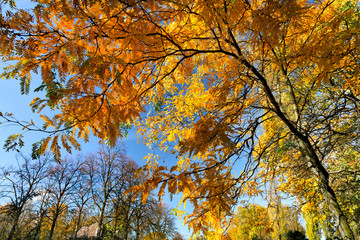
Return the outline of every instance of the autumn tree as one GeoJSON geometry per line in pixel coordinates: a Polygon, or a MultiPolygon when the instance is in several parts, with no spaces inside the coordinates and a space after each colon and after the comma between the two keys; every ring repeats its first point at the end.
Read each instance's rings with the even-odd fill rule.
{"type": "Polygon", "coordinates": [[[21,155],[17,161],[18,165],[7,168],[3,168],[1,176],[2,180],[0,184],[1,190],[1,197],[7,204],[1,208],[5,211],[7,216],[8,214],[10,221],[8,223],[11,227],[10,231],[7,236],[7,240],[11,240],[17,238],[25,233],[25,222],[20,220],[21,216],[25,219],[24,213],[28,204],[35,198],[41,194],[41,182],[45,179],[49,162],[49,156],[42,157],[35,160],[21,155]],[[18,233],[19,225],[22,230],[22,234],[18,233]]]}
{"type": "Polygon", "coordinates": [[[45,189],[49,192],[49,207],[47,217],[49,220],[49,227],[47,237],[48,240],[52,240],[58,221],[63,215],[63,217],[67,214],[64,212],[68,211],[68,205],[70,201],[71,196],[75,189],[74,188],[79,180],[80,179],[79,170],[80,166],[78,162],[68,159],[63,158],[58,162],[54,163],[49,169],[48,176],[52,184],[51,184],[49,189],[45,189]]]}
{"type": "Polygon", "coordinates": [[[131,191],[132,188],[139,185],[144,182],[144,174],[138,173],[139,167],[126,153],[124,143],[118,142],[114,147],[106,145],[102,145],[97,152],[84,156],[84,161],[85,165],[84,170],[87,176],[92,204],[96,207],[97,219],[99,226],[99,237],[103,238],[105,237],[125,239],[142,239],[146,236],[150,239],[162,239],[172,237],[175,233],[174,219],[169,209],[161,205],[153,197],[149,197],[146,202],[141,198],[141,194],[131,191]]]}
{"type": "Polygon", "coordinates": [[[168,207],[162,204],[152,202],[147,206],[148,210],[147,211],[146,222],[145,222],[147,226],[145,230],[146,235],[145,235],[144,239],[151,239],[156,240],[167,239],[171,239],[176,236],[175,216],[171,214],[171,209],[168,207]]]}
{"type": "MultiPolygon", "coordinates": [[[[209,225],[221,234],[223,221],[242,195],[255,196],[260,191],[258,178],[254,178],[261,168],[266,170],[259,175],[266,179],[279,173],[283,175],[283,186],[288,186],[288,192],[303,200],[320,199],[325,202],[342,238],[355,239],[337,189],[338,185],[331,182],[329,163],[334,156],[343,156],[344,150],[358,152],[358,99],[359,2],[355,0],[283,1],[279,0],[197,1],[120,1],[114,0],[94,1],[38,0],[36,6],[29,11],[14,8],[1,15],[0,51],[4,61],[12,61],[1,76],[20,79],[22,93],[28,93],[32,72],[41,72],[41,83],[34,91],[45,91],[45,98],[36,97],[31,104],[33,110],[41,114],[46,107],[56,111],[53,117],[41,115],[45,123],[42,127],[16,120],[11,114],[1,113],[4,122],[21,124],[25,130],[45,131],[50,135],[36,145],[35,150],[41,153],[50,148],[56,158],[60,158],[60,145],[69,151],[79,147],[76,136],[88,140],[90,133],[113,144],[122,136],[129,123],[135,125],[147,144],[175,154],[178,161],[171,169],[159,165],[157,158],[149,156],[147,169],[151,180],[144,184],[145,193],[159,186],[161,196],[166,186],[170,194],[183,193],[182,203],[189,201],[194,205],[194,212],[185,218],[193,229],[206,231],[209,225]]],[[[6,143],[7,150],[23,145],[22,133],[11,135],[6,143]]],[[[5,1],[13,8],[13,0],[5,1]]],[[[312,201],[315,205],[320,206],[320,201],[312,201]]]]}
{"type": "Polygon", "coordinates": [[[90,184],[87,174],[86,176],[85,165],[83,163],[79,170],[80,174],[79,179],[74,187],[74,191],[71,195],[71,200],[70,200],[74,214],[72,219],[73,225],[73,239],[76,239],[77,234],[89,216],[90,209],[91,205],[89,203],[91,200],[91,193],[90,184]]]}
{"type": "MultiPolygon", "coordinates": [[[[360,166],[357,161],[358,157],[358,152],[353,150],[353,148],[348,148],[341,152],[337,152],[335,156],[331,158],[331,161],[329,161],[330,178],[333,183],[335,187],[336,192],[339,197],[341,205],[349,219],[350,226],[354,229],[354,233],[358,239],[360,236],[360,227],[358,223],[360,222],[360,196],[358,191],[360,182],[359,176],[360,170],[360,166]]],[[[333,227],[333,223],[334,219],[327,217],[328,226],[324,227],[324,229],[329,231],[328,237],[332,237],[331,231],[334,231],[333,227]]],[[[329,210],[325,208],[324,210],[328,212],[329,210]]]]}
{"type": "Polygon", "coordinates": [[[119,177],[119,181],[114,188],[113,193],[111,200],[111,213],[112,217],[113,227],[112,231],[115,232],[118,237],[125,240],[130,238],[135,228],[134,225],[134,219],[136,218],[137,212],[143,211],[141,201],[138,196],[134,193],[128,191],[133,187],[141,183],[142,179],[136,173],[140,167],[136,163],[127,156],[124,155],[121,161],[118,166],[117,173],[119,177]]]}
{"type": "Polygon", "coordinates": [[[228,235],[229,239],[235,240],[239,239],[273,239],[271,240],[279,239],[283,239],[286,234],[291,231],[305,232],[299,222],[299,214],[288,206],[281,204],[279,207],[281,211],[282,216],[278,216],[278,219],[272,218],[272,214],[269,208],[261,206],[257,204],[247,204],[249,205],[239,207],[236,214],[233,219],[231,223],[228,231],[228,235]],[[276,227],[277,228],[281,228],[280,232],[276,227]]]}
{"type": "Polygon", "coordinates": [[[240,207],[238,209],[236,215],[233,220],[229,229],[228,234],[230,239],[234,240],[241,239],[245,239],[249,240],[254,239],[271,239],[272,224],[269,218],[266,207],[263,207],[256,204],[249,204],[248,206],[240,207]]]}
{"type": "Polygon", "coordinates": [[[49,212],[50,202],[50,194],[49,189],[51,189],[52,183],[52,182],[48,179],[48,173],[46,178],[41,185],[41,189],[40,194],[37,200],[37,201],[34,202],[33,206],[33,210],[35,214],[34,224],[32,229],[27,236],[27,239],[35,240],[39,240],[43,231],[42,231],[45,224],[44,223],[48,220],[47,216],[49,212]]]}
{"type": "Polygon", "coordinates": [[[110,221],[111,209],[111,205],[113,202],[116,212],[119,205],[119,203],[124,196],[128,186],[129,181],[134,177],[134,172],[137,168],[132,167],[134,163],[129,160],[124,147],[123,143],[119,143],[115,147],[102,145],[97,152],[86,156],[85,162],[86,166],[85,170],[88,177],[92,200],[97,209],[98,215],[99,233],[98,231],[99,237],[104,237],[105,233],[105,224],[110,221]]]}

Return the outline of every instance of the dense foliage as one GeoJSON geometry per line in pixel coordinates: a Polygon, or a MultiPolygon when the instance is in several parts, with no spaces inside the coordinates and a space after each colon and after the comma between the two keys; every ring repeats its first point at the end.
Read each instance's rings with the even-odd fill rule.
{"type": "MultiPolygon", "coordinates": [[[[11,114],[1,113],[2,123],[16,123],[22,125],[24,131],[32,130],[47,132],[47,137],[34,145],[34,157],[50,149],[59,160],[62,147],[68,151],[81,148],[76,138],[88,139],[91,133],[113,145],[130,125],[136,128],[146,144],[175,155],[178,161],[170,168],[160,165],[157,156],[148,155],[144,174],[150,179],[136,190],[144,192],[144,198],[153,189],[158,188],[161,197],[166,187],[170,194],[183,193],[182,203],[190,202],[195,210],[184,218],[194,231],[211,232],[222,237],[228,223],[228,217],[242,198],[258,196],[271,184],[271,191],[296,197],[306,222],[308,237],[315,240],[321,229],[327,237],[341,236],[351,240],[359,238],[359,116],[359,54],[360,43],[359,0],[184,0],[174,1],[148,0],[36,0],[34,8],[27,10],[15,9],[13,0],[2,0],[9,9],[0,15],[0,53],[3,60],[11,63],[1,75],[8,79],[16,78],[20,81],[22,94],[28,93],[33,72],[41,74],[41,83],[35,88],[35,92],[45,92],[45,97],[36,97],[31,104],[33,111],[39,113],[44,122],[42,127],[16,120],[11,114]],[[54,116],[45,115],[43,109],[54,110],[54,116]]],[[[24,145],[21,132],[10,136],[4,145],[8,149],[16,149],[24,145]]]]}

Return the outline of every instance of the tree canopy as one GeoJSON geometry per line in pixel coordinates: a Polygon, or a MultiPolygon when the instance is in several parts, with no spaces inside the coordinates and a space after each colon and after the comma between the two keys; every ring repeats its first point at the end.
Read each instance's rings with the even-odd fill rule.
{"type": "MultiPolygon", "coordinates": [[[[146,192],[160,186],[160,197],[166,187],[170,194],[183,193],[183,202],[190,201],[194,207],[193,213],[185,217],[191,228],[207,232],[209,226],[222,233],[225,218],[244,195],[253,196],[261,193],[262,185],[272,181],[278,181],[277,190],[297,197],[308,213],[316,211],[320,220],[326,215],[333,234],[339,234],[344,238],[354,239],[359,233],[350,222],[356,218],[352,209],[358,209],[357,205],[347,206],[351,198],[358,199],[355,189],[358,182],[359,124],[359,2],[355,0],[223,0],[170,1],[114,0],[37,0],[35,7],[29,10],[16,9],[13,0],[4,0],[10,9],[1,14],[0,52],[3,60],[11,63],[1,75],[5,78],[18,78],[23,95],[29,92],[32,73],[41,73],[41,84],[35,87],[34,92],[45,91],[45,98],[36,97],[31,104],[33,111],[38,112],[44,121],[43,127],[18,121],[11,114],[1,113],[2,122],[15,122],[23,125],[24,130],[40,130],[48,133],[48,137],[34,145],[35,156],[49,149],[59,158],[61,146],[68,151],[81,148],[76,138],[88,139],[91,134],[112,144],[131,126],[135,127],[145,143],[175,155],[178,161],[169,169],[159,164],[156,157],[148,156],[146,168],[150,180],[141,187],[146,192]],[[57,113],[51,118],[42,113],[47,107],[57,113]],[[354,177],[356,184],[346,184],[354,177]],[[344,195],[344,190],[352,194],[344,195]]],[[[22,145],[22,132],[9,137],[5,147],[11,149],[22,145]]]]}

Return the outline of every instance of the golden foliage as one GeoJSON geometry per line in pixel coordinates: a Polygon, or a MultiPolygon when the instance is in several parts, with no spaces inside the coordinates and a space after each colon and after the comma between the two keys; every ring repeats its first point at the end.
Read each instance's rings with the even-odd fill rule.
{"type": "Polygon", "coordinates": [[[1,76],[8,78],[20,76],[25,87],[30,83],[30,73],[40,71],[42,82],[37,91],[46,91],[46,97],[33,99],[32,108],[40,113],[47,107],[58,112],[53,118],[41,115],[44,122],[43,131],[49,131],[51,135],[42,142],[41,153],[49,149],[59,158],[61,145],[68,151],[81,148],[75,138],[89,139],[90,133],[114,145],[118,137],[123,137],[126,126],[133,124],[148,146],[157,145],[162,150],[176,155],[178,161],[169,171],[150,156],[146,168],[151,180],[142,186],[145,191],[158,187],[162,196],[166,186],[170,194],[183,193],[182,203],[191,202],[194,206],[194,212],[185,218],[195,231],[204,230],[211,225],[216,231],[221,232],[222,222],[242,195],[256,196],[261,193],[259,186],[274,175],[281,174],[279,190],[298,195],[304,192],[318,194],[308,189],[317,177],[310,171],[299,146],[299,141],[309,143],[317,154],[321,155],[319,144],[327,142],[323,129],[331,125],[331,129],[348,131],[352,123],[346,119],[345,114],[356,115],[351,109],[337,118],[326,110],[333,107],[325,102],[332,93],[343,94],[349,91],[354,100],[358,98],[359,90],[358,52],[359,46],[358,2],[354,0],[288,1],[269,0],[229,1],[202,0],[190,1],[91,1],[43,0],[31,11],[20,10],[1,15],[0,51],[3,59],[12,63],[1,76]],[[333,118],[332,123],[314,123],[311,119],[312,109],[333,118]]]}

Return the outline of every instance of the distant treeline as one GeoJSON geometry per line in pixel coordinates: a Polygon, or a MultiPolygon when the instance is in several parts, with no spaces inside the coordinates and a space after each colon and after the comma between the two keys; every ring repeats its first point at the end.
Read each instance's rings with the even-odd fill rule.
{"type": "Polygon", "coordinates": [[[83,239],[182,239],[175,229],[174,216],[170,214],[170,209],[152,196],[148,196],[146,203],[140,194],[128,190],[142,182],[144,177],[138,172],[139,166],[127,155],[123,143],[113,147],[103,146],[95,153],[73,158],[66,158],[56,161],[49,156],[44,156],[34,159],[21,155],[15,165],[1,169],[0,184],[0,240],[26,239],[28,240],[83,239]]]}

